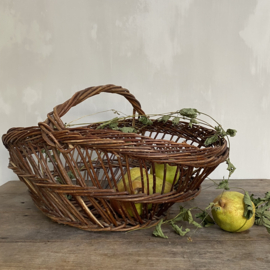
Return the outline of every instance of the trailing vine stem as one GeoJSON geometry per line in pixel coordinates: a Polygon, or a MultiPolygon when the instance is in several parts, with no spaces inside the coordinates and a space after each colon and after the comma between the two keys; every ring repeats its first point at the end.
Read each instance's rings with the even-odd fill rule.
{"type": "MultiPolygon", "coordinates": [[[[209,115],[205,113],[200,112],[202,113],[201,114],[206,116],[213,120],[222,130],[224,133],[225,131],[220,123],[214,119],[214,118],[209,115]]],[[[226,135],[226,139],[227,137],[229,152],[230,150],[230,140],[228,135],[226,135]]]]}
{"type": "MultiPolygon", "coordinates": [[[[99,112],[89,115],[84,116],[72,121],[65,125],[67,127],[85,125],[99,125],[95,128],[99,129],[108,128],[128,133],[130,132],[135,133],[139,132],[138,128],[134,127],[118,127],[119,124],[127,119],[138,118],[143,125],[140,129],[153,124],[152,120],[159,121],[165,123],[171,119],[173,125],[177,125],[181,119],[189,121],[189,126],[196,125],[200,124],[215,130],[214,134],[205,140],[205,146],[211,145],[216,142],[222,138],[226,137],[228,144],[228,150],[230,155],[230,141],[229,137],[234,137],[237,131],[233,129],[227,129],[226,132],[222,125],[211,116],[205,113],[201,112],[196,109],[189,108],[185,108],[180,110],[172,112],[154,114],[142,115],[134,114],[136,115],[127,115],[121,112],[114,109],[99,112]],[[124,115],[125,116],[117,117],[107,121],[101,121],[92,123],[88,123],[72,124],[76,121],[81,119],[87,116],[92,116],[101,113],[108,112],[111,111],[119,116],[124,115]],[[217,126],[214,126],[202,119],[198,118],[198,115],[203,115],[210,118],[217,126]]],[[[226,161],[227,165],[228,165],[227,169],[229,172],[228,180],[235,170],[235,166],[231,162],[229,156],[226,161]]]]}
{"type": "MultiPolygon", "coordinates": [[[[114,109],[109,109],[111,110],[107,110],[99,112],[93,114],[85,115],[77,119],[73,120],[68,123],[65,124],[66,127],[78,126],[85,125],[92,125],[101,124],[107,121],[103,121],[93,122],[84,123],[70,124],[81,119],[89,116],[93,116],[101,113],[110,112],[110,111],[118,115],[123,114],[121,115],[125,115],[124,117],[118,118],[118,122],[124,121],[124,120],[136,117],[138,118],[139,117],[143,115],[136,114],[130,115],[126,115],[125,113],[118,111],[114,109]]],[[[175,115],[179,114],[179,111],[173,111],[175,112],[170,112],[154,114],[150,114],[144,115],[148,118],[153,117],[158,117],[158,118],[154,120],[162,120],[163,115],[164,116],[168,116],[172,117],[175,115]]],[[[211,128],[214,129],[215,127],[209,123],[204,120],[197,118],[198,124],[202,124],[211,128]]],[[[221,125],[210,116],[206,114],[202,113],[200,113],[206,116],[207,116],[213,120],[221,127],[221,125]]],[[[188,117],[184,116],[182,117],[179,118],[181,119],[186,120],[190,119],[188,117]]]]}

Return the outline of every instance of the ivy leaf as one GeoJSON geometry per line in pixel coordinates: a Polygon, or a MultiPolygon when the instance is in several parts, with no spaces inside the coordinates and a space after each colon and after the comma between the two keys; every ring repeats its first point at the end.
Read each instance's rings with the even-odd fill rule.
{"type": "Polygon", "coordinates": [[[200,112],[196,109],[188,108],[184,108],[179,111],[179,113],[183,116],[191,118],[196,118],[199,113],[200,115],[200,112]]]}
{"type": "Polygon", "coordinates": [[[270,211],[265,211],[264,214],[264,216],[270,220],[270,211]]]}
{"type": "Polygon", "coordinates": [[[221,126],[216,126],[215,129],[217,132],[212,136],[206,139],[204,145],[205,143],[205,147],[206,146],[210,145],[216,142],[217,140],[218,142],[219,136],[224,137],[228,135],[229,136],[233,137],[235,136],[237,131],[233,129],[227,129],[226,133],[221,126]]]}
{"type": "Polygon", "coordinates": [[[270,204],[270,192],[266,192],[265,195],[266,196],[262,198],[258,197],[260,198],[254,198],[254,194],[253,193],[250,197],[256,208],[257,206],[257,205],[263,202],[268,202],[266,203],[270,204]]]}
{"type": "Polygon", "coordinates": [[[190,224],[193,220],[192,214],[191,213],[189,209],[186,211],[185,212],[183,216],[183,220],[189,222],[190,224]]]}
{"type": "Polygon", "coordinates": [[[106,126],[115,127],[117,126],[118,120],[119,120],[117,116],[116,118],[114,118],[108,121],[104,122],[97,127],[97,129],[104,129],[106,126]],[[116,126],[115,125],[116,123],[116,126]]]}
{"type": "Polygon", "coordinates": [[[262,220],[262,216],[260,216],[256,215],[255,220],[255,222],[254,223],[259,226],[262,226],[263,224],[262,220]]]}
{"type": "Polygon", "coordinates": [[[198,228],[202,228],[202,226],[200,224],[193,220],[193,217],[190,210],[188,210],[185,214],[183,218],[184,221],[188,221],[190,225],[191,224],[192,224],[198,228]]]}
{"type": "Polygon", "coordinates": [[[251,200],[254,204],[256,208],[257,206],[262,200],[263,199],[258,198],[254,198],[254,194],[251,194],[250,197],[251,200]]]}
{"type": "Polygon", "coordinates": [[[190,224],[191,224],[198,228],[202,228],[202,225],[193,220],[190,224]]]}
{"type": "Polygon", "coordinates": [[[268,217],[264,216],[263,216],[262,220],[263,226],[265,226],[267,230],[267,231],[270,235],[270,219],[268,217]]]}
{"type": "Polygon", "coordinates": [[[211,216],[204,210],[205,211],[203,211],[200,213],[195,215],[196,218],[200,218],[202,221],[202,226],[205,227],[209,227],[215,224],[215,223],[211,216]]]}
{"type": "Polygon", "coordinates": [[[207,146],[212,144],[216,142],[217,140],[218,142],[219,136],[218,138],[218,133],[215,133],[214,135],[210,137],[205,140],[204,145],[207,146]]]}
{"type": "Polygon", "coordinates": [[[159,122],[163,121],[161,122],[165,123],[169,120],[171,116],[169,115],[164,115],[160,120],[159,118],[159,122]]]}
{"type": "Polygon", "coordinates": [[[124,133],[136,133],[137,131],[135,128],[131,127],[124,127],[122,128],[118,128],[118,130],[122,131],[124,133]]]}
{"type": "Polygon", "coordinates": [[[244,199],[243,198],[244,202],[244,217],[249,220],[253,215],[253,205],[250,197],[248,192],[245,192],[244,199]]]}
{"type": "Polygon", "coordinates": [[[260,207],[257,207],[256,211],[258,215],[259,214],[265,214],[265,211],[268,210],[269,206],[270,207],[269,203],[270,205],[270,202],[267,202],[267,203],[260,207]]]}
{"type": "Polygon", "coordinates": [[[217,131],[217,135],[223,137],[225,137],[227,134],[221,126],[215,126],[215,130],[217,131]]]}
{"type": "Polygon", "coordinates": [[[227,129],[226,134],[230,136],[230,137],[234,137],[236,135],[237,131],[234,129],[227,129]]]}
{"type": "Polygon", "coordinates": [[[178,215],[177,216],[173,218],[172,222],[176,222],[185,220],[184,219],[184,217],[185,213],[189,210],[181,206],[180,207],[180,211],[178,215]]]}
{"type": "Polygon", "coordinates": [[[182,226],[180,227],[173,222],[170,223],[175,232],[181,236],[184,236],[191,230],[187,228],[184,230],[183,231],[182,226]]]}
{"type": "Polygon", "coordinates": [[[269,200],[270,202],[270,192],[266,192],[265,195],[264,199],[267,200],[269,200]]]}
{"type": "Polygon", "coordinates": [[[71,180],[75,178],[74,175],[71,171],[68,171],[67,173],[69,177],[71,180]]]}
{"type": "Polygon", "coordinates": [[[139,120],[142,124],[147,125],[152,125],[153,123],[150,119],[145,116],[141,116],[139,120]]]}
{"type": "Polygon", "coordinates": [[[198,124],[197,120],[195,118],[191,118],[189,124],[189,125],[192,129],[192,125],[194,124],[198,124]]]}
{"type": "Polygon", "coordinates": [[[269,201],[270,204],[270,192],[266,192],[264,197],[263,198],[259,198],[257,199],[261,202],[265,201],[269,201]]]}
{"type": "Polygon", "coordinates": [[[229,185],[227,178],[225,181],[225,179],[221,181],[217,187],[217,189],[222,189],[229,190],[230,189],[228,183],[229,185]]]}
{"type": "Polygon", "coordinates": [[[265,226],[267,230],[267,231],[270,235],[270,208],[270,192],[266,192],[265,195],[265,197],[261,198],[254,198],[254,194],[253,193],[250,197],[251,201],[255,204],[256,211],[255,209],[255,224],[261,226],[265,226]]]}
{"type": "Polygon", "coordinates": [[[118,127],[118,121],[115,121],[109,124],[109,128],[113,129],[117,127],[118,127]]]}
{"type": "Polygon", "coordinates": [[[268,228],[270,229],[270,220],[265,216],[263,216],[263,225],[268,228]]]}
{"type": "Polygon", "coordinates": [[[156,226],[154,232],[153,230],[153,235],[154,235],[158,237],[164,238],[168,238],[169,237],[165,236],[161,228],[162,223],[163,225],[163,220],[162,218],[156,226]]]}
{"type": "Polygon", "coordinates": [[[172,121],[173,125],[177,125],[179,123],[180,119],[180,117],[174,117],[172,121]]]}
{"type": "Polygon", "coordinates": [[[228,165],[227,169],[229,172],[229,177],[230,177],[232,173],[236,170],[236,167],[231,163],[229,157],[226,161],[227,165],[228,165]]]}
{"type": "Polygon", "coordinates": [[[63,183],[60,177],[57,176],[56,179],[57,182],[61,184],[63,184],[63,183]]]}

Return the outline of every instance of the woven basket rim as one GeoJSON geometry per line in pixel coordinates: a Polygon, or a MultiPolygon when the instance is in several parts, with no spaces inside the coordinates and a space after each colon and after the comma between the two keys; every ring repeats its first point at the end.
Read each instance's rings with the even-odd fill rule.
{"type": "MultiPolygon", "coordinates": [[[[120,131],[108,129],[93,129],[92,124],[81,127],[66,128],[60,131],[56,130],[50,132],[58,143],[54,146],[61,152],[65,152],[72,151],[74,147],[78,146],[91,147],[105,151],[126,154],[134,158],[143,158],[156,163],[181,164],[189,165],[197,167],[211,166],[215,166],[226,160],[228,156],[227,140],[221,138],[221,146],[219,143],[203,147],[199,147],[185,142],[175,142],[164,139],[156,139],[143,135],[135,133],[124,133],[120,131]],[[220,159],[222,156],[222,161],[220,159]]],[[[38,126],[33,126],[24,128],[20,127],[10,129],[7,133],[2,136],[3,143],[7,149],[14,146],[23,144],[26,148],[31,141],[36,141],[38,145],[47,144],[42,135],[42,129],[38,126]]],[[[212,130],[199,125],[193,125],[193,129],[213,131],[212,130]]],[[[188,126],[188,122],[180,121],[179,125],[184,125],[188,126]]],[[[168,120],[167,127],[172,124],[168,120]]],[[[178,129],[174,125],[173,129],[178,129]]]]}

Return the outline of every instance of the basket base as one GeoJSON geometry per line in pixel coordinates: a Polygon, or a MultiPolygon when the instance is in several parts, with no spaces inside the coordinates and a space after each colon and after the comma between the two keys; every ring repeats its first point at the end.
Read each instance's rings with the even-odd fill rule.
{"type": "MultiPolygon", "coordinates": [[[[160,204],[159,207],[158,216],[156,215],[150,219],[140,219],[140,221],[134,220],[136,219],[131,220],[125,219],[118,216],[116,224],[109,224],[103,221],[101,217],[96,216],[100,224],[96,224],[90,219],[85,215],[83,215],[83,219],[78,219],[72,220],[70,216],[66,217],[60,216],[59,213],[54,212],[44,207],[40,200],[38,200],[35,194],[30,191],[31,196],[33,201],[43,214],[50,218],[53,221],[59,224],[68,225],[82,230],[89,231],[115,231],[124,232],[148,228],[156,226],[162,218],[166,220],[167,216],[167,211],[175,202],[160,204]]],[[[179,203],[188,201],[193,199],[200,194],[201,190],[201,186],[199,189],[194,192],[193,191],[191,196],[184,196],[184,198],[177,201],[179,203]]],[[[74,208],[79,212],[82,211],[75,200],[72,203],[74,208]]]]}

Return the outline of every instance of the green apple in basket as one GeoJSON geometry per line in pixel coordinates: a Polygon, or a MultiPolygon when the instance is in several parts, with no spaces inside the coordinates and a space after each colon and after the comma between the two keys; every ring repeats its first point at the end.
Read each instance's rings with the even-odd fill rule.
{"type": "MultiPolygon", "coordinates": [[[[131,181],[132,181],[141,175],[141,169],[139,167],[135,167],[135,168],[130,169],[130,173],[131,181]]],[[[117,186],[118,190],[121,191],[125,191],[125,188],[124,183],[122,178],[118,183],[117,186]]],[[[128,174],[127,172],[124,176],[125,183],[128,185],[129,184],[128,179],[128,174]]],[[[145,176],[146,174],[145,170],[142,170],[143,175],[145,176]]],[[[130,192],[130,188],[128,191],[130,192]]]]}
{"type": "MultiPolygon", "coordinates": [[[[167,164],[160,164],[156,163],[154,164],[155,168],[155,173],[157,177],[163,180],[164,176],[164,168],[166,165],[166,181],[172,184],[174,184],[173,183],[177,169],[177,166],[171,166],[167,164]]],[[[176,178],[176,182],[179,178],[180,174],[180,172],[178,172],[176,178]]],[[[153,168],[151,168],[150,173],[153,174],[153,168]]]]}
{"type": "MultiPolygon", "coordinates": [[[[143,192],[142,187],[140,168],[137,168],[137,167],[130,170],[130,173],[132,184],[133,189],[135,194],[141,193],[143,192]]],[[[149,192],[150,196],[154,192],[153,188],[154,178],[152,174],[148,174],[149,186],[149,192]]],[[[160,193],[162,192],[163,180],[157,177],[156,178],[156,193],[160,193]]],[[[117,213],[121,214],[120,210],[120,206],[118,202],[114,200],[111,200],[111,204],[113,208],[117,213]]],[[[133,213],[131,204],[128,202],[123,202],[123,204],[128,212],[129,215],[133,217],[134,215],[133,213]]],[[[148,194],[147,176],[145,172],[143,173],[144,193],[148,194]]],[[[142,215],[143,209],[143,205],[140,203],[135,203],[135,206],[137,211],[139,215],[142,215]]],[[[165,182],[164,193],[167,193],[171,191],[171,187],[172,187],[171,183],[167,182],[165,182]]],[[[117,185],[119,191],[125,191],[125,187],[122,178],[117,185]]],[[[131,193],[131,188],[128,181],[128,177],[127,172],[124,177],[127,189],[128,192],[131,193]]],[[[148,204],[148,209],[152,209],[152,204],[148,204]]]]}

